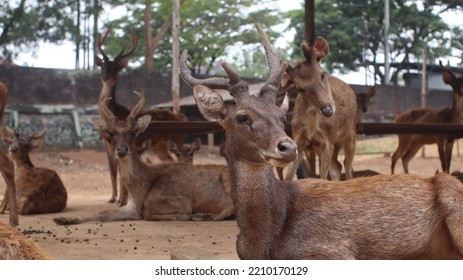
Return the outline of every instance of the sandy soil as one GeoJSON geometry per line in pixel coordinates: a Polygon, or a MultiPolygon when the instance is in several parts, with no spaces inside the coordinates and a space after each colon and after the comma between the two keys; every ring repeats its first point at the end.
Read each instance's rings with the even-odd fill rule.
{"type": "MultiPolygon", "coordinates": [[[[32,160],[36,165],[55,169],[61,177],[68,191],[68,205],[64,212],[52,214],[19,216],[19,230],[35,241],[52,257],[58,259],[159,259],[183,258],[204,259],[237,259],[235,244],[238,229],[235,221],[205,222],[156,222],[134,221],[98,223],[93,222],[70,226],[56,226],[52,220],[56,216],[85,216],[102,210],[118,208],[117,205],[107,203],[111,193],[109,175],[106,165],[106,156],[102,151],[83,150],[79,151],[53,152],[39,152],[31,154],[32,160]]],[[[362,155],[356,156],[354,166],[355,170],[371,169],[387,175],[390,171],[390,157],[386,154],[362,155]]],[[[416,156],[410,164],[411,172],[426,175],[434,174],[440,165],[433,147],[426,149],[427,157],[416,156]]],[[[209,149],[205,147],[196,155],[195,163],[226,163],[218,154],[216,148],[209,149]]],[[[452,162],[452,170],[462,170],[462,159],[455,155],[452,162]]],[[[2,214],[0,218],[2,222],[8,222],[8,214],[2,214]]],[[[0,179],[0,191],[4,192],[5,186],[4,181],[0,179]]],[[[402,174],[402,167],[399,161],[395,170],[402,174]]]]}

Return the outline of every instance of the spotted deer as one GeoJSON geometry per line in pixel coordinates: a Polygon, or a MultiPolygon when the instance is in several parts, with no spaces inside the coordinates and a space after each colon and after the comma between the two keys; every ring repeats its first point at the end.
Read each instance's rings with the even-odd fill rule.
{"type": "MultiPolygon", "coordinates": [[[[138,40],[134,32],[132,32],[131,43],[131,49],[125,53],[123,47],[113,60],[110,60],[109,57],[103,49],[103,46],[111,29],[111,24],[103,36],[99,36],[97,46],[102,58],[95,54],[95,64],[101,68],[101,74],[102,88],[99,95],[98,106],[100,116],[103,117],[102,112],[102,102],[107,99],[107,105],[109,110],[119,119],[124,120],[129,115],[130,111],[127,107],[117,102],[116,97],[116,89],[119,77],[119,73],[127,66],[130,58],[137,48],[138,40]]],[[[171,133],[167,134],[162,132],[157,131],[154,127],[149,127],[139,138],[138,142],[149,140],[153,147],[160,141],[166,141],[171,138],[181,149],[183,147],[184,135],[179,133],[171,133]]],[[[117,161],[112,153],[110,139],[102,135],[106,149],[109,167],[112,189],[112,194],[109,203],[115,202],[118,196],[117,183],[117,161]]],[[[182,113],[177,114],[165,109],[156,109],[154,110],[145,110],[142,114],[151,114],[152,120],[169,121],[186,121],[189,119],[182,113]]],[[[119,203],[124,206],[127,201],[127,192],[121,185],[120,190],[119,203]]]]}
{"type": "Polygon", "coordinates": [[[139,102],[132,110],[126,120],[119,120],[109,109],[105,109],[106,118],[94,118],[94,125],[101,133],[113,135],[112,147],[117,158],[121,176],[121,182],[127,189],[133,199],[127,207],[105,211],[89,217],[61,217],[53,219],[58,225],[74,224],[89,221],[96,221],[135,220],[139,219],[148,220],[222,220],[234,216],[234,209],[231,197],[229,171],[227,166],[217,165],[195,165],[176,163],[163,163],[155,165],[149,165],[143,162],[136,151],[138,147],[135,140],[136,136],[141,133],[148,127],[151,120],[151,115],[139,115],[144,105],[144,95],[141,91],[139,102]]]}
{"type": "MultiPolygon", "coordinates": [[[[299,148],[297,160],[291,164],[284,179],[289,180],[294,178],[297,169],[303,158],[303,154],[306,149],[313,150],[319,156],[321,164],[320,169],[320,178],[327,179],[329,175],[332,180],[340,180],[342,165],[338,162],[337,157],[341,147],[345,152],[344,166],[347,179],[353,178],[352,171],[352,164],[355,152],[356,138],[356,111],[357,105],[355,91],[343,81],[327,74],[322,69],[320,63],[329,53],[329,45],[323,37],[318,37],[311,47],[305,42],[301,44],[301,49],[305,59],[297,63],[294,68],[288,66],[283,82],[283,88],[295,87],[299,92],[296,98],[291,122],[292,136],[299,148]]],[[[309,169],[315,170],[315,165],[309,169]]]]}
{"type": "Polygon", "coordinates": [[[33,241],[25,236],[16,229],[1,222],[0,223],[0,260],[46,260],[51,258],[45,254],[33,241]]]}
{"type": "MultiPolygon", "coordinates": [[[[32,214],[39,214],[60,212],[65,209],[67,201],[67,192],[62,181],[56,171],[46,168],[34,166],[29,155],[32,150],[39,148],[42,145],[46,130],[40,134],[33,133],[22,139],[15,129],[4,127],[1,131],[1,137],[4,143],[8,145],[9,156],[14,164],[14,180],[16,188],[16,201],[18,213],[23,215],[32,214]]],[[[4,213],[8,205],[9,198],[1,205],[0,213],[4,213]]]]}
{"type": "MultiPolygon", "coordinates": [[[[186,83],[192,87],[194,96],[200,111],[207,120],[218,122],[226,130],[226,153],[230,169],[231,190],[239,231],[236,248],[240,259],[463,259],[463,185],[455,178],[447,174],[439,174],[426,178],[412,174],[374,176],[343,181],[330,181],[317,179],[288,181],[280,181],[273,174],[273,166],[286,166],[297,158],[298,146],[284,131],[285,114],[275,103],[277,89],[287,66],[277,52],[266,52],[271,75],[256,96],[249,94],[248,84],[226,63],[221,64],[229,78],[217,78],[199,79],[192,77],[188,67],[181,67],[181,74],[186,83]],[[215,89],[227,89],[234,99],[233,103],[224,102],[222,97],[215,89]]],[[[181,55],[181,65],[187,63],[187,50],[181,55]]],[[[264,37],[262,41],[269,45],[268,39],[264,37]]]]}
{"type": "MultiPolygon", "coordinates": [[[[14,166],[12,162],[4,151],[0,149],[0,172],[6,184],[6,188],[0,209],[3,208],[3,204],[6,204],[9,199],[10,210],[9,213],[9,224],[12,226],[17,226],[19,222],[17,209],[16,204],[16,189],[14,181],[14,166]]],[[[0,82],[0,123],[3,124],[3,117],[7,99],[8,91],[6,84],[0,82]]]]}
{"type": "MultiPolygon", "coordinates": [[[[436,108],[414,108],[399,114],[396,118],[396,123],[453,123],[457,124],[461,122],[463,107],[463,76],[458,79],[452,71],[444,67],[440,60],[440,66],[443,71],[443,81],[452,87],[452,107],[436,108]]],[[[423,145],[437,143],[440,162],[443,172],[450,173],[450,167],[453,147],[455,139],[446,134],[398,134],[398,146],[391,159],[391,174],[394,174],[395,165],[398,159],[401,158],[405,174],[409,172],[408,165],[410,161],[423,145]]]]}

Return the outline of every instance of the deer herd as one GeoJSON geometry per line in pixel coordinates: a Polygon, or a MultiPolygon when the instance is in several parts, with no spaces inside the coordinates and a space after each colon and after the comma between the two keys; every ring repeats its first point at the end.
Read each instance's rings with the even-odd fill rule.
{"type": "MultiPolygon", "coordinates": [[[[257,94],[250,94],[248,85],[228,63],[221,64],[228,77],[200,79],[193,77],[188,67],[188,50],[180,56],[180,75],[192,91],[199,110],[206,120],[216,122],[225,130],[226,140],[220,151],[226,159],[227,165],[193,164],[193,155],[202,146],[199,137],[190,145],[184,144],[185,132],[167,134],[159,132],[151,121],[189,121],[186,115],[162,109],[146,111],[144,91],[134,91],[139,101],[131,109],[117,102],[116,91],[119,73],[126,67],[139,42],[133,32],[130,52],[121,50],[112,61],[103,49],[111,26],[96,43],[102,58],[95,56],[95,62],[101,69],[102,88],[98,100],[99,116],[92,120],[105,145],[112,188],[111,202],[118,202],[119,207],[84,217],[58,216],[52,220],[58,225],[77,224],[90,221],[140,220],[153,221],[171,220],[216,221],[235,218],[239,231],[235,246],[240,259],[463,259],[463,184],[449,173],[454,139],[449,135],[407,134],[399,135],[399,145],[392,157],[391,175],[369,174],[363,178],[353,167],[357,135],[355,125],[361,121],[377,89],[373,86],[365,93],[356,93],[348,84],[324,72],[321,63],[331,49],[323,37],[317,38],[313,44],[301,43],[302,59],[293,67],[282,60],[279,50],[274,50],[264,31],[256,26],[267,60],[270,75],[257,94]],[[423,145],[437,143],[443,172],[426,177],[408,173],[408,163],[423,145]],[[279,99],[291,89],[297,91],[291,123],[291,138],[285,131],[286,112],[279,99]],[[297,179],[299,164],[307,160],[311,174],[316,174],[315,157],[319,158],[319,178],[297,179]],[[153,151],[162,162],[153,163],[141,157],[145,150],[153,151]],[[401,157],[405,174],[393,174],[396,161],[401,157]],[[229,91],[233,102],[225,102],[218,89],[229,91]],[[344,155],[343,165],[337,160],[342,149],[344,155]]],[[[11,226],[0,223],[0,259],[50,259],[35,244],[12,227],[18,224],[18,213],[22,215],[61,212],[66,206],[68,195],[64,184],[55,170],[34,166],[29,156],[31,150],[39,148],[47,131],[22,137],[14,128],[4,126],[0,133],[1,138],[8,147],[7,152],[0,151],[0,171],[7,185],[0,209],[1,213],[9,210],[11,226]]],[[[452,87],[453,107],[440,109],[412,109],[397,116],[396,123],[460,123],[462,113],[463,77],[458,77],[440,63],[444,82],[452,87]]],[[[6,106],[7,87],[0,82],[0,117],[6,106]]]]}

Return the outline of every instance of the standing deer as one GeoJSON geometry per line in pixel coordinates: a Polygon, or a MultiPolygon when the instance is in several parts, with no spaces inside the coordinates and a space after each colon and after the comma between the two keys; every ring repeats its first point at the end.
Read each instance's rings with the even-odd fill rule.
{"type": "MultiPolygon", "coordinates": [[[[15,130],[8,127],[4,127],[1,132],[1,138],[9,147],[9,155],[14,164],[14,179],[16,187],[16,201],[19,215],[34,214],[53,213],[62,211],[66,207],[67,199],[67,192],[58,174],[53,170],[46,168],[35,167],[30,159],[29,154],[32,150],[38,148],[42,145],[44,136],[46,131],[38,135],[34,133],[28,135],[25,139],[21,139],[19,135],[15,130]]],[[[9,199],[7,199],[2,202],[0,213],[4,213],[6,209],[9,199]]]]}
{"type": "MultiPolygon", "coordinates": [[[[290,180],[295,176],[297,168],[303,159],[303,154],[306,149],[314,150],[321,160],[320,178],[327,179],[329,173],[331,180],[340,180],[342,165],[336,160],[339,152],[342,147],[345,153],[344,165],[347,178],[352,179],[352,163],[355,152],[356,136],[356,96],[354,90],[344,82],[323,72],[320,62],[329,52],[329,46],[324,38],[318,37],[311,47],[305,42],[300,45],[305,59],[297,63],[295,67],[286,69],[287,76],[285,77],[284,88],[295,86],[299,91],[294,105],[292,123],[292,136],[299,148],[297,160],[290,166],[285,179],[290,180]]],[[[315,166],[311,166],[311,170],[315,170],[315,166]]]]}
{"type": "Polygon", "coordinates": [[[362,92],[357,93],[356,96],[357,104],[356,123],[358,123],[362,122],[365,113],[367,112],[369,104],[371,103],[371,98],[375,96],[376,91],[376,87],[374,86],[368,89],[366,93],[362,92]]]}
{"type": "MultiPolygon", "coordinates": [[[[6,184],[6,190],[2,202],[2,204],[6,203],[9,199],[10,208],[9,215],[9,224],[13,226],[18,226],[18,214],[16,204],[16,189],[14,181],[14,165],[8,157],[3,150],[0,150],[0,172],[6,184]]],[[[4,83],[0,82],[0,123],[4,124],[3,123],[3,118],[4,112],[6,105],[6,101],[8,93],[8,88],[4,83]]],[[[0,208],[2,208],[1,204],[0,208]]]]}
{"type": "Polygon", "coordinates": [[[15,229],[1,222],[0,223],[0,260],[43,260],[50,259],[33,241],[22,234],[15,229]]]}
{"type": "Polygon", "coordinates": [[[112,147],[117,158],[120,170],[122,184],[125,186],[133,199],[133,203],[127,207],[114,210],[104,211],[94,216],[79,218],[70,218],[62,217],[53,219],[59,225],[80,223],[86,221],[111,221],[129,219],[160,220],[221,220],[234,216],[234,210],[230,192],[230,183],[228,167],[219,165],[194,165],[175,163],[163,163],[156,165],[148,165],[143,162],[136,151],[138,147],[135,140],[136,136],[144,131],[148,126],[151,120],[151,115],[139,116],[140,112],[144,105],[144,95],[140,92],[140,99],[138,103],[132,110],[126,120],[120,121],[109,109],[105,109],[106,118],[94,118],[94,126],[104,134],[112,134],[113,143],[112,147]]]}
{"type": "MultiPolygon", "coordinates": [[[[463,185],[451,175],[440,174],[427,178],[409,174],[397,175],[380,175],[343,181],[311,180],[280,181],[273,174],[273,166],[285,166],[297,158],[298,149],[296,143],[286,135],[284,128],[285,114],[275,103],[276,93],[287,65],[280,62],[279,52],[266,52],[271,75],[257,96],[249,94],[248,84],[226,63],[222,63],[229,79],[213,78],[201,80],[192,77],[187,67],[187,50],[181,55],[181,74],[186,83],[192,87],[194,96],[200,111],[207,120],[218,122],[226,131],[226,152],[230,169],[231,189],[239,232],[237,239],[237,253],[241,259],[445,259],[449,258],[463,259],[463,185]],[[220,94],[213,89],[225,89],[233,96],[235,103],[225,103],[220,94]]],[[[260,39],[269,46],[268,38],[260,39]]]]}
{"type": "MultiPolygon", "coordinates": [[[[443,70],[443,81],[452,87],[452,107],[436,108],[414,108],[399,114],[396,118],[396,123],[453,123],[457,124],[461,122],[463,108],[463,76],[458,78],[448,69],[443,66],[441,61],[439,61],[441,69],[443,70]]],[[[436,134],[398,134],[399,144],[391,159],[391,174],[394,174],[395,165],[398,159],[401,158],[405,174],[409,172],[408,165],[410,161],[423,145],[436,143],[438,147],[438,151],[442,169],[446,173],[450,173],[450,167],[453,147],[455,139],[448,135],[436,134]]]]}
{"type": "MultiPolygon", "coordinates": [[[[103,58],[102,59],[97,55],[95,55],[95,64],[101,68],[101,75],[102,87],[98,102],[99,115],[103,118],[102,111],[102,105],[103,100],[107,99],[107,105],[109,109],[118,119],[123,120],[129,115],[130,111],[127,107],[121,104],[116,101],[116,88],[120,72],[127,66],[130,57],[135,51],[138,44],[138,40],[134,32],[132,32],[132,46],[130,52],[124,53],[123,47],[112,62],[102,48],[111,29],[111,24],[103,36],[99,37],[97,45],[99,51],[103,58]]],[[[151,126],[140,136],[139,143],[149,139],[154,147],[160,141],[165,141],[171,138],[179,147],[183,147],[184,135],[177,133],[169,134],[161,133],[151,126]]],[[[117,162],[111,149],[110,138],[102,136],[105,144],[107,155],[112,187],[112,194],[109,203],[115,202],[118,195],[117,186],[117,162]]],[[[183,114],[177,114],[165,109],[146,110],[141,114],[148,114],[152,116],[152,120],[173,121],[186,121],[189,119],[183,114]]],[[[127,201],[127,192],[121,185],[120,189],[119,204],[125,205],[127,201]]]]}

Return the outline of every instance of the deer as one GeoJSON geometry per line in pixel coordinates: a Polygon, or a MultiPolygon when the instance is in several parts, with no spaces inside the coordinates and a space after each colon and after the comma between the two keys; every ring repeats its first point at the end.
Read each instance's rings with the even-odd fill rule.
{"type": "MultiPolygon", "coordinates": [[[[323,37],[318,37],[311,47],[305,41],[300,46],[305,59],[298,62],[295,67],[288,67],[281,86],[286,89],[294,87],[299,91],[295,101],[291,125],[292,135],[299,147],[298,158],[290,166],[284,180],[292,180],[300,163],[303,159],[303,154],[306,149],[313,151],[319,156],[321,164],[320,169],[320,178],[328,179],[328,174],[332,180],[340,180],[342,165],[336,160],[339,152],[342,147],[345,153],[344,166],[347,179],[353,178],[352,164],[355,152],[356,138],[356,111],[357,105],[355,92],[351,87],[341,80],[324,72],[321,67],[320,63],[329,53],[329,45],[323,37]]],[[[311,169],[316,170],[312,160],[311,169]]]]}
{"type": "Polygon", "coordinates": [[[362,92],[356,93],[357,106],[356,117],[356,124],[361,123],[363,119],[364,115],[368,110],[368,107],[371,102],[371,98],[375,96],[376,92],[376,88],[377,87],[373,86],[368,89],[366,93],[362,92]]]}
{"type": "Polygon", "coordinates": [[[144,131],[150,125],[151,115],[139,115],[144,105],[144,95],[142,91],[138,93],[140,99],[129,115],[126,120],[121,121],[105,106],[106,118],[93,118],[94,125],[101,133],[113,135],[112,147],[116,156],[120,170],[122,183],[127,189],[133,200],[127,206],[121,209],[104,211],[89,217],[59,217],[54,219],[55,223],[59,225],[75,224],[90,221],[143,220],[149,221],[156,220],[193,220],[197,221],[208,220],[217,221],[233,217],[234,209],[230,191],[230,180],[228,167],[224,165],[194,165],[179,163],[162,163],[154,165],[148,165],[141,160],[137,152],[136,136],[144,131]]]}
{"type": "Polygon", "coordinates": [[[250,95],[248,85],[227,62],[221,64],[229,78],[215,78],[199,79],[193,77],[187,66],[188,51],[184,50],[180,59],[180,70],[182,78],[192,89],[199,110],[205,119],[218,122],[226,132],[225,152],[229,163],[231,190],[239,232],[236,243],[237,255],[242,259],[463,259],[463,185],[451,175],[440,173],[431,177],[422,177],[414,174],[382,175],[339,181],[312,179],[285,181],[278,180],[273,174],[273,166],[284,167],[298,158],[298,146],[285,132],[285,112],[275,104],[276,95],[287,66],[280,58],[279,50],[274,51],[264,32],[259,32],[265,49],[270,72],[269,77],[257,95],[250,95]],[[227,89],[235,100],[231,103],[225,102],[217,89],[227,89]]]}
{"type": "MultiPolygon", "coordinates": [[[[131,39],[131,48],[126,54],[124,48],[115,56],[114,60],[110,60],[108,54],[102,49],[105,43],[112,26],[110,24],[103,36],[99,35],[97,46],[102,58],[95,54],[95,64],[101,68],[101,75],[102,87],[98,101],[98,107],[100,116],[102,116],[102,105],[103,100],[108,99],[108,107],[119,119],[123,120],[129,115],[130,111],[127,107],[121,104],[116,101],[116,89],[120,72],[127,67],[130,58],[137,48],[138,42],[138,38],[132,30],[131,39]]],[[[159,132],[153,127],[149,127],[140,137],[140,142],[150,140],[153,147],[159,142],[171,139],[182,149],[184,138],[184,134],[178,133],[174,133],[168,134],[159,132]]],[[[109,203],[115,203],[118,197],[117,182],[117,162],[111,148],[110,139],[102,137],[105,145],[109,168],[112,188],[112,194],[109,203]]],[[[177,114],[165,109],[144,110],[143,114],[148,114],[152,116],[152,120],[165,121],[187,121],[188,119],[184,114],[180,113],[177,114]]],[[[124,188],[120,185],[120,195],[118,201],[121,206],[126,204],[127,200],[127,193],[124,188]]]]}
{"type": "Polygon", "coordinates": [[[52,258],[45,254],[41,248],[36,245],[33,241],[25,236],[16,229],[0,221],[0,260],[47,260],[52,258]]]}
{"type": "MultiPolygon", "coordinates": [[[[10,158],[14,164],[14,180],[16,188],[16,197],[18,213],[23,215],[51,213],[61,212],[65,209],[67,201],[67,191],[61,179],[55,170],[34,166],[29,155],[31,151],[40,147],[43,143],[46,130],[39,134],[33,133],[22,139],[16,130],[5,126],[0,132],[3,142],[10,146],[8,149],[10,158]]],[[[5,199],[2,203],[0,213],[4,213],[8,205],[9,199],[5,199]]]]}
{"type": "Polygon", "coordinates": [[[166,162],[177,162],[189,164],[193,164],[193,157],[196,152],[200,150],[201,146],[201,140],[198,136],[190,145],[185,145],[180,148],[175,142],[170,139],[166,141],[162,141],[157,143],[153,148],[155,154],[159,157],[161,161],[166,162]]]}
{"type": "MultiPolygon", "coordinates": [[[[0,172],[6,184],[6,190],[2,202],[2,204],[7,202],[9,200],[10,207],[9,216],[9,224],[12,226],[17,226],[19,222],[18,214],[16,204],[16,188],[14,180],[14,166],[12,162],[3,150],[0,150],[0,172]]],[[[8,87],[4,83],[0,81],[0,123],[3,123],[3,118],[8,92],[8,87]]],[[[2,208],[1,204],[0,208],[2,208]]]]}
{"type": "MultiPolygon", "coordinates": [[[[443,66],[441,61],[439,61],[440,66],[443,71],[443,81],[452,87],[452,107],[434,108],[412,108],[398,115],[395,120],[396,123],[453,123],[457,124],[461,122],[463,107],[463,76],[458,78],[451,70],[443,66]]],[[[410,161],[423,145],[436,143],[438,147],[438,152],[442,170],[446,173],[450,173],[450,167],[453,147],[455,139],[447,135],[443,134],[398,134],[398,146],[391,158],[391,174],[394,174],[395,165],[398,159],[401,158],[405,174],[409,172],[408,166],[410,161]]]]}

